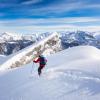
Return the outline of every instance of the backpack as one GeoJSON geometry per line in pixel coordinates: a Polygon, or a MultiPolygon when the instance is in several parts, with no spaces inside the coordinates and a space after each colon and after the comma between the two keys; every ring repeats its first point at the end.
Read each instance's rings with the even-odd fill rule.
{"type": "Polygon", "coordinates": [[[45,65],[47,62],[46,58],[42,56],[40,56],[40,63],[41,65],[45,65]]]}

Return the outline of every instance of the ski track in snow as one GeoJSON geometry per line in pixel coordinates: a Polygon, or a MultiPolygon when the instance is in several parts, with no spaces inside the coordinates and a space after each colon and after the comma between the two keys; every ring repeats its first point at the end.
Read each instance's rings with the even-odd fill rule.
{"type": "Polygon", "coordinates": [[[49,80],[53,79],[55,80],[56,78],[59,79],[63,84],[64,82],[63,86],[64,84],[66,88],[66,86],[70,87],[68,86],[72,87],[70,86],[75,86],[75,89],[74,90],[68,92],[68,93],[72,93],[72,91],[74,92],[77,91],[83,91],[83,93],[90,95],[94,95],[100,92],[100,77],[98,77],[93,74],[81,71],[75,70],[58,70],[54,71],[56,70],[47,71],[49,72],[49,75],[47,75],[47,79],[51,79],[49,80]]]}
{"type": "MultiPolygon", "coordinates": [[[[87,96],[92,96],[96,94],[100,93],[100,78],[90,73],[85,72],[76,70],[63,70],[55,69],[57,70],[49,69],[48,70],[43,72],[42,76],[39,77],[36,72],[33,75],[33,77],[28,76],[23,80],[17,84],[11,86],[8,90],[12,90],[7,92],[9,92],[9,95],[2,98],[1,100],[34,100],[66,100],[67,97],[68,99],[68,95],[72,95],[76,93],[78,93],[78,95],[84,96],[89,95],[87,96]],[[36,98],[31,98],[33,95],[34,93],[35,97],[36,98]],[[40,97],[39,99],[38,97],[38,92],[40,97]]],[[[68,100],[70,100],[69,98],[68,100]]]]}

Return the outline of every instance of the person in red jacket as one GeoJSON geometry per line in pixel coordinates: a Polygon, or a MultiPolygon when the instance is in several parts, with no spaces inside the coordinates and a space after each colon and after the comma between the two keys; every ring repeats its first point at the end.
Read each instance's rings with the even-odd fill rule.
{"type": "Polygon", "coordinates": [[[45,66],[47,61],[45,57],[43,55],[39,55],[39,57],[33,60],[34,61],[32,62],[39,63],[38,73],[39,77],[41,75],[41,71],[45,66]]]}

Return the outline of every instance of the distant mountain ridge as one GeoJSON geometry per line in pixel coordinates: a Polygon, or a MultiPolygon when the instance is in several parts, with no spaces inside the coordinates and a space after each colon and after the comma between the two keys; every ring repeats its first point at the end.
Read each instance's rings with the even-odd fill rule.
{"type": "MultiPolygon", "coordinates": [[[[39,33],[35,34],[30,34],[22,35],[9,33],[5,32],[6,33],[0,34],[0,54],[7,55],[9,55],[18,51],[24,48],[37,42],[47,37],[54,32],[49,32],[38,34],[39,33]]],[[[75,31],[73,32],[56,32],[60,35],[61,45],[62,48],[60,49],[65,49],[70,47],[82,45],[90,45],[96,47],[100,49],[100,32],[91,32],[79,31],[75,31]]]]}
{"type": "Polygon", "coordinates": [[[93,33],[82,31],[78,31],[74,32],[64,32],[59,34],[61,34],[60,37],[62,44],[63,49],[64,49],[75,46],[84,45],[90,45],[96,47],[100,49],[100,39],[97,37],[100,36],[100,35],[96,36],[98,35],[95,35],[95,33],[93,33]]]}
{"type": "Polygon", "coordinates": [[[39,34],[35,34],[21,35],[9,33],[2,33],[4,34],[0,34],[0,54],[7,55],[9,55],[18,51],[38,41],[39,41],[44,38],[48,35],[49,35],[49,33],[45,33],[41,34],[37,35],[39,34]]]}

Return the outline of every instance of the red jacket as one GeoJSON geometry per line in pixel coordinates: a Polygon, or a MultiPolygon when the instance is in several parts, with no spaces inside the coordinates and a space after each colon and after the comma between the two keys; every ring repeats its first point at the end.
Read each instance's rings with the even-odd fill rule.
{"type": "Polygon", "coordinates": [[[37,58],[33,60],[33,62],[38,63],[40,62],[40,58],[37,58]]]}
{"type": "MultiPolygon", "coordinates": [[[[41,59],[42,58],[37,57],[39,58],[34,59],[33,62],[38,63],[41,65],[39,66],[45,66],[45,64],[41,64],[41,59]]],[[[47,60],[46,61],[47,63],[47,60]]]]}

